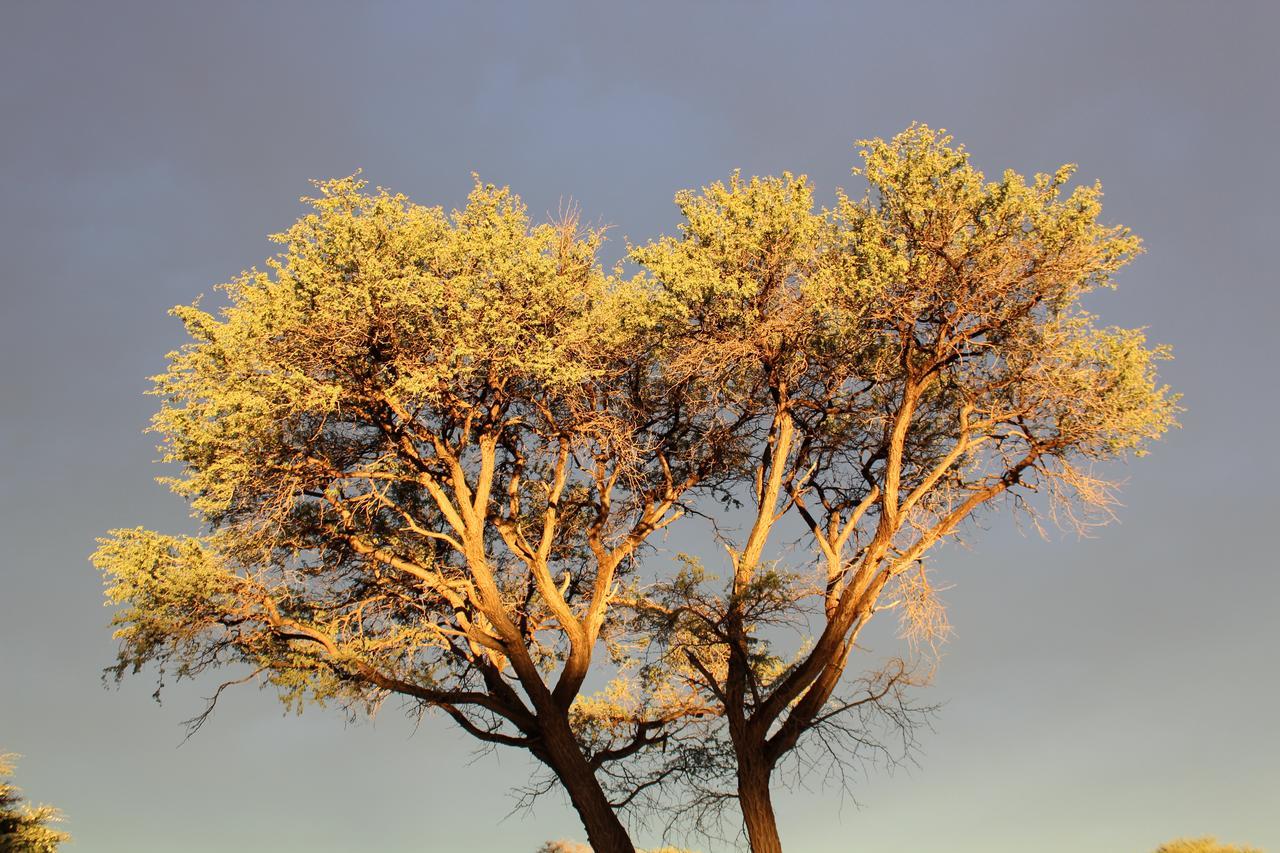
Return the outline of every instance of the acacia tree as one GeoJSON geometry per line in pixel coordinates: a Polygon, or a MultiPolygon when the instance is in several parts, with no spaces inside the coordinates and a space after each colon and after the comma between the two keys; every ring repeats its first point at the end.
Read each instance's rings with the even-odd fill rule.
{"type": "Polygon", "coordinates": [[[728,580],[722,587],[697,565],[635,599],[641,623],[661,641],[655,677],[683,682],[719,709],[727,729],[729,791],[716,790],[706,762],[687,775],[712,803],[735,797],[755,853],[781,851],[769,787],[781,760],[810,744],[835,757],[860,743],[858,713],[885,700],[900,709],[905,669],[897,665],[854,682],[844,679],[858,637],[879,609],[900,607],[910,630],[927,635],[943,624],[923,559],[978,511],[1004,506],[1044,508],[1084,525],[1109,510],[1111,486],[1092,466],[1138,452],[1173,424],[1177,400],[1156,379],[1155,364],[1168,350],[1147,346],[1141,331],[1100,327],[1079,302],[1137,253],[1141,243],[1127,229],[1099,224],[1101,190],[1095,185],[1066,190],[1072,167],[1026,181],[1012,171],[989,183],[951,138],[920,125],[891,139],[861,142],[869,194],[858,200],[842,196],[834,210],[817,213],[805,178],[740,179],[677,195],[683,232],[632,251],[664,293],[667,367],[674,385],[721,386],[734,401],[755,448],[754,463],[736,473],[751,514],[741,537],[719,533],[729,555],[728,580]],[[796,569],[767,558],[767,545],[788,515],[807,528],[815,560],[796,569]],[[781,629],[816,625],[807,643],[788,651],[781,629]]]}
{"type": "MultiPolygon", "coordinates": [[[[33,806],[25,804],[19,788],[8,780],[0,779],[0,853],[54,853],[59,845],[70,839],[69,834],[50,825],[62,821],[60,810],[45,805],[33,806]]],[[[0,754],[0,777],[8,777],[13,773],[17,756],[12,754],[0,754]]]]}
{"type": "Polygon", "coordinates": [[[508,191],[478,184],[465,210],[450,217],[350,179],[323,183],[313,212],[277,238],[286,248],[265,272],[249,271],[226,287],[230,305],[217,317],[194,306],[176,309],[193,338],[156,382],[163,403],[154,425],[183,474],[169,482],[207,525],[203,536],[175,538],[140,529],[114,531],[94,557],[107,576],[121,644],[117,675],[154,663],[187,677],[224,664],[248,664],[247,677],[273,683],[289,703],[334,698],[370,710],[391,694],[445,713],[482,741],[530,750],[565,788],[598,852],[634,850],[616,813],[686,783],[693,804],[738,802],[754,850],[781,850],[769,791],[780,761],[816,743],[832,751],[864,744],[869,711],[910,732],[905,664],[846,678],[856,639],[877,610],[897,605],[924,635],[941,619],[922,559],[978,511],[1049,491],[1062,511],[1107,510],[1110,489],[1088,466],[1138,451],[1172,424],[1177,401],[1156,382],[1153,363],[1167,354],[1134,331],[1099,328],[1078,304],[1140,248],[1126,229],[1101,226],[1098,187],[1064,192],[1070,169],[1027,182],[1012,172],[989,184],[947,137],[916,126],[889,142],[869,141],[863,158],[872,193],[817,213],[805,178],[740,179],[677,195],[683,234],[631,250],[642,276],[604,275],[595,258],[601,235],[566,221],[535,227],[508,191]],[[647,542],[685,512],[710,524],[729,552],[728,582],[719,586],[695,560],[658,581],[638,569],[647,542]],[[817,559],[795,567],[769,556],[786,519],[799,520],[817,559]],[[750,517],[742,538],[724,532],[724,509],[743,500],[750,517]],[[582,694],[592,664],[617,677],[597,695],[582,694]],[[789,650],[783,636],[816,625],[808,642],[789,650]]]}
{"type": "Polygon", "coordinates": [[[153,664],[187,678],[221,665],[248,665],[229,685],[257,679],[275,686],[288,704],[334,699],[370,712],[391,694],[444,714],[485,743],[527,749],[560,780],[598,852],[634,850],[596,772],[666,738],[669,723],[699,712],[696,695],[667,689],[624,707],[605,699],[578,701],[598,643],[612,641],[611,603],[646,539],[678,518],[680,498],[692,488],[714,486],[733,443],[732,421],[685,414],[678,390],[659,387],[646,336],[644,283],[604,275],[595,259],[601,233],[580,230],[574,217],[531,227],[525,208],[508,190],[477,184],[465,209],[450,216],[349,179],[321,183],[311,213],[274,239],[285,247],[265,271],[251,270],[224,286],[229,303],[219,316],[192,306],[175,309],[194,341],[169,356],[169,370],[155,379],[162,406],[154,421],[167,461],[182,467],[167,484],[188,501],[207,530],[197,537],[170,536],[138,528],[113,531],[93,557],[107,579],[120,645],[116,676],[153,664]]]}

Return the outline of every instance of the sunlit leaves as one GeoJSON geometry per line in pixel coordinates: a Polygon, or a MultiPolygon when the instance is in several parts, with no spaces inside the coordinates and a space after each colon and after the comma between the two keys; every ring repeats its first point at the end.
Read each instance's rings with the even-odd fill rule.
{"type": "Polygon", "coordinates": [[[59,846],[71,838],[67,832],[56,829],[53,825],[63,820],[59,810],[46,805],[33,806],[24,802],[20,789],[6,778],[12,775],[17,756],[12,754],[0,754],[0,850],[4,853],[55,853],[59,846]]]}
{"type": "Polygon", "coordinates": [[[1223,844],[1210,837],[1194,839],[1181,839],[1162,844],[1154,853],[1263,853],[1254,847],[1223,844]]]}

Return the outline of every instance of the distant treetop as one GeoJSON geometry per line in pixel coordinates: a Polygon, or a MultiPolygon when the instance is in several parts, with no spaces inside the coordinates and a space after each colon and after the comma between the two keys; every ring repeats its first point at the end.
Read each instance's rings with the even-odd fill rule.
{"type": "MultiPolygon", "coordinates": [[[[4,778],[0,783],[0,853],[53,853],[59,845],[70,838],[69,834],[52,828],[50,824],[59,822],[63,819],[59,810],[46,805],[32,806],[23,802],[20,789],[4,778]]],[[[0,777],[8,777],[13,773],[17,755],[0,753],[0,777]]]]}
{"type": "Polygon", "coordinates": [[[1163,844],[1156,849],[1155,853],[1264,853],[1260,849],[1249,846],[1238,846],[1219,843],[1214,837],[1204,837],[1196,839],[1179,839],[1163,844]]]}

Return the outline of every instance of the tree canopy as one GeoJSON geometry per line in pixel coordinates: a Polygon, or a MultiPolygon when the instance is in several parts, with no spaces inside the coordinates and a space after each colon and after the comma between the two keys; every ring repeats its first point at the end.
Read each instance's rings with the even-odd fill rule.
{"type": "Polygon", "coordinates": [[[277,238],[282,254],[224,286],[228,305],[215,315],[196,305],[175,309],[192,338],[155,381],[165,458],[182,469],[168,484],[191,503],[206,532],[183,538],[137,528],[112,531],[95,556],[117,610],[118,675],[153,663],[187,677],[224,664],[248,665],[234,681],[265,679],[291,704],[332,700],[371,711],[392,694],[445,713],[481,741],[530,750],[566,789],[597,851],[634,849],[617,813],[666,802],[668,815],[698,819],[729,802],[740,806],[755,851],[781,850],[769,794],[780,761],[799,755],[857,758],[877,724],[908,734],[922,711],[907,698],[914,667],[900,660],[849,670],[860,633],[877,611],[897,609],[914,640],[934,639],[946,624],[924,559],[978,513],[1009,505],[1082,525],[1106,518],[1113,498],[1106,463],[1144,450],[1174,424],[1178,399],[1157,379],[1156,364],[1170,354],[1135,330],[1102,326],[1081,302],[1141,250],[1128,229],[1102,224],[1099,186],[1070,186],[1071,167],[1027,180],[1011,171],[990,182],[947,135],[917,124],[893,139],[862,143],[867,194],[819,211],[805,176],[741,177],[678,194],[680,233],[630,248],[626,264],[607,273],[596,259],[603,234],[580,228],[574,215],[535,225],[509,190],[477,183],[465,208],[450,215],[349,178],[321,183],[310,213],[277,238]],[[695,556],[663,557],[654,536],[677,522],[726,549],[725,579],[695,556]],[[778,540],[789,524],[807,536],[808,553],[784,558],[778,540]],[[605,687],[583,692],[593,669],[605,687]]]}

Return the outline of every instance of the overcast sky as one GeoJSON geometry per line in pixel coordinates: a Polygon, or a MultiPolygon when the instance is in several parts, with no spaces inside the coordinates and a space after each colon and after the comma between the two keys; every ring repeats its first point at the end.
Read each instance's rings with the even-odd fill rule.
{"type": "Polygon", "coordinates": [[[855,138],[892,135],[915,119],[951,130],[987,172],[1050,170],[1068,160],[1106,185],[1105,217],[1144,236],[1147,252],[1090,305],[1108,322],[1143,326],[1177,352],[1163,376],[1185,396],[1184,428],[1128,468],[1120,521],[1089,540],[1025,535],[1006,519],[936,559],[955,631],[927,701],[945,703],[914,769],[857,780],[857,806],[819,788],[781,799],[781,826],[789,850],[819,853],[1144,853],[1174,835],[1210,834],[1280,852],[1280,765],[1276,460],[1277,169],[1280,3],[776,3],[76,3],[0,0],[0,750],[24,753],[17,778],[30,796],[64,808],[79,851],[130,853],[229,851],[531,851],[545,838],[585,836],[572,812],[555,798],[504,820],[528,765],[517,752],[473,758],[473,744],[442,718],[415,728],[391,705],[372,726],[323,709],[287,718],[269,692],[231,692],[206,727],[182,747],[182,721],[200,710],[210,682],[171,690],[157,706],[150,674],[104,690],[99,672],[115,655],[99,580],[87,562],[96,535],[119,525],[190,531],[185,506],[153,482],[154,437],[141,433],[157,402],[142,393],[182,334],[167,312],[273,252],[265,237],[296,219],[308,179],[354,172],[427,204],[461,204],[474,172],[519,191],[538,215],[571,197],[620,244],[675,229],[674,192],[729,173],[807,172],[826,203],[851,179],[855,138]]]}

